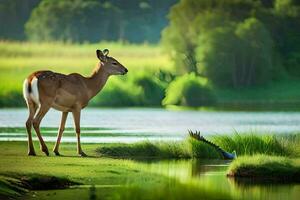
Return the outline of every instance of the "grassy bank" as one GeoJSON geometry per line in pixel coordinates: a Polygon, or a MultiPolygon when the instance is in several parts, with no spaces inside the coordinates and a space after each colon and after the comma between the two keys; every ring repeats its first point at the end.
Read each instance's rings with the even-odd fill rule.
{"type": "Polygon", "coordinates": [[[99,155],[104,156],[114,157],[129,158],[141,159],[148,158],[154,158],[177,159],[200,158],[218,159],[222,158],[220,154],[212,147],[204,143],[197,141],[193,139],[188,139],[181,142],[151,142],[147,141],[130,144],[114,144],[102,147],[97,148],[96,151],[99,155]]]}
{"type": "MultiPolygon", "coordinates": [[[[99,147],[96,151],[102,156],[129,158],[143,158],[147,157],[158,158],[187,158],[222,159],[221,154],[214,148],[202,142],[200,142],[191,138],[185,139],[187,140],[176,142],[150,142],[148,141],[130,144],[115,144],[99,147]]],[[[294,157],[300,156],[299,145],[300,145],[299,134],[283,135],[264,135],[245,133],[244,134],[234,133],[236,134],[212,136],[207,138],[227,152],[236,152],[238,156],[245,155],[265,154],[268,155],[287,156],[294,157]]]]}
{"type": "MultiPolygon", "coordinates": [[[[89,144],[84,144],[83,147],[90,157],[86,158],[81,158],[76,155],[76,144],[63,144],[61,147],[61,153],[65,156],[57,157],[53,156],[47,157],[43,156],[41,152],[37,151],[39,156],[33,157],[29,157],[26,155],[27,149],[27,142],[0,142],[2,150],[0,153],[0,166],[1,182],[5,184],[10,190],[6,189],[11,193],[15,191],[17,195],[20,191],[9,186],[16,186],[16,183],[20,181],[19,177],[28,177],[29,179],[38,176],[51,176],[56,177],[59,179],[67,179],[67,180],[85,185],[111,185],[112,187],[120,185],[125,185],[129,182],[137,183],[147,181],[154,185],[165,179],[143,171],[135,162],[127,160],[121,160],[106,158],[101,158],[97,157],[94,151],[97,145],[89,144]],[[13,180],[9,182],[6,180],[13,180]]],[[[49,142],[47,146],[51,149],[54,144],[49,142]]],[[[34,143],[36,149],[39,149],[38,143],[34,143]]],[[[25,187],[17,187],[21,189],[25,187]]]]}
{"type": "MultiPolygon", "coordinates": [[[[0,175],[1,195],[6,197],[9,196],[27,195],[26,199],[38,198],[41,199],[55,199],[59,198],[68,199],[73,199],[79,197],[83,199],[93,196],[103,199],[166,199],[193,199],[197,198],[212,199],[219,199],[220,195],[226,199],[232,199],[232,196],[225,192],[220,190],[214,191],[217,187],[207,187],[207,184],[215,184],[215,182],[204,182],[200,185],[201,179],[196,178],[197,182],[189,181],[178,182],[172,178],[172,174],[183,173],[191,173],[191,170],[183,171],[179,168],[176,172],[168,162],[164,165],[149,165],[144,162],[136,162],[134,158],[150,161],[148,157],[163,158],[207,158],[214,150],[194,140],[187,140],[180,143],[149,143],[149,142],[130,144],[82,144],[89,157],[85,158],[81,158],[76,155],[76,144],[72,143],[62,143],[60,152],[63,156],[58,157],[53,154],[48,157],[44,156],[42,152],[37,151],[38,155],[35,157],[29,157],[26,155],[27,149],[27,142],[0,142],[2,150],[0,153],[0,175]],[[48,189],[56,189],[49,186],[55,185],[60,188],[64,188],[74,183],[83,185],[74,187],[74,189],[58,190],[49,191],[48,189]],[[40,185],[47,185],[47,190],[36,193],[30,191],[33,189],[42,189],[40,185]],[[119,159],[106,157],[113,156],[119,157],[119,159]],[[122,159],[126,157],[134,159],[122,159]],[[161,166],[167,166],[166,170],[161,166]],[[155,168],[159,166],[159,170],[155,168]]],[[[239,156],[230,166],[229,172],[233,176],[241,175],[251,177],[262,177],[267,178],[271,176],[279,178],[283,176],[288,177],[286,181],[290,181],[289,177],[298,177],[299,171],[299,159],[293,159],[285,157],[279,157],[267,155],[253,155],[251,156],[239,156]]],[[[50,150],[55,144],[47,142],[50,150]]],[[[193,164],[180,166],[185,168],[193,166],[193,164]]],[[[186,180],[184,174],[181,178],[177,180],[186,180]]],[[[35,148],[38,149],[38,143],[34,142],[35,148]]]]}
{"type": "Polygon", "coordinates": [[[253,156],[246,156],[240,157],[232,162],[229,168],[228,172],[228,176],[239,178],[251,178],[254,182],[265,181],[272,181],[270,180],[281,182],[281,183],[286,182],[300,182],[300,159],[292,159],[284,157],[273,156],[261,155],[257,155],[253,156]]]}
{"type": "MultiPolygon", "coordinates": [[[[57,157],[52,155],[48,158],[37,151],[38,156],[29,158],[26,154],[27,150],[27,142],[0,142],[2,150],[0,153],[0,183],[1,187],[0,194],[5,199],[9,197],[15,198],[21,195],[23,199],[72,199],[76,198],[85,199],[90,199],[93,197],[99,199],[154,199],[204,199],[219,199],[220,194],[226,199],[233,199],[230,195],[224,192],[197,186],[191,183],[181,183],[164,175],[157,173],[149,172],[149,168],[145,167],[145,163],[135,162],[131,160],[115,159],[99,157],[95,151],[99,144],[83,144],[83,148],[90,157],[83,158],[76,156],[76,144],[67,143],[63,143],[61,147],[61,152],[64,156],[57,157]],[[82,184],[71,189],[56,190],[50,191],[52,185],[63,188],[73,182],[82,184]],[[36,191],[32,192],[31,189],[40,189],[41,185],[47,187],[46,190],[38,192],[36,191]],[[23,185],[27,182],[27,186],[23,185]]],[[[48,147],[51,148],[55,144],[51,143],[47,143],[48,147]]],[[[35,147],[38,148],[38,143],[34,143],[35,147]]]]}

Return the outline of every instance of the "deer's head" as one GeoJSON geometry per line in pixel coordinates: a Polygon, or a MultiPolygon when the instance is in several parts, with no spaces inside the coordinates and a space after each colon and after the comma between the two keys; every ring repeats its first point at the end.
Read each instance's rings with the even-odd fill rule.
{"type": "Polygon", "coordinates": [[[104,51],[98,50],[96,50],[96,53],[98,58],[102,64],[101,67],[110,75],[125,75],[128,71],[128,69],[121,64],[115,59],[113,57],[109,57],[108,54],[109,54],[109,50],[107,49],[102,50],[104,51]]]}

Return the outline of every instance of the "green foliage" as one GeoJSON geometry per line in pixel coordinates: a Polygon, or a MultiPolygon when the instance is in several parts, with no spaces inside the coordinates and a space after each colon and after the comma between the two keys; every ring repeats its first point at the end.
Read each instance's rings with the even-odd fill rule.
{"type": "Polygon", "coordinates": [[[142,104],[148,106],[160,106],[161,102],[164,97],[165,84],[156,77],[155,78],[154,74],[149,71],[147,72],[139,73],[135,75],[132,77],[132,81],[134,84],[142,89],[143,95],[142,104]]]}
{"type": "Polygon", "coordinates": [[[231,163],[228,170],[228,174],[231,176],[237,177],[256,178],[252,181],[267,180],[276,180],[281,182],[288,181],[300,181],[300,163],[295,160],[284,157],[273,156],[265,155],[256,155],[252,156],[247,156],[239,157],[231,163]]]}
{"type": "Polygon", "coordinates": [[[92,99],[91,104],[93,106],[107,106],[111,107],[120,106],[135,106],[140,104],[142,100],[140,99],[142,95],[142,91],[141,88],[128,82],[123,81],[118,79],[112,79],[108,85],[95,97],[92,99]]]}
{"type": "Polygon", "coordinates": [[[141,43],[146,41],[151,43],[159,41],[160,31],[167,23],[164,17],[169,7],[173,4],[175,0],[167,0],[158,4],[158,0],[151,0],[146,2],[141,0],[133,0],[125,4],[121,1],[117,0],[106,1],[96,0],[41,0],[39,4],[33,11],[25,27],[26,34],[29,39],[37,41],[55,41],[86,42],[96,42],[102,40],[117,40],[141,43]]]}
{"type": "Polygon", "coordinates": [[[272,70],[273,66],[272,59],[272,41],[268,32],[262,23],[254,18],[250,18],[239,24],[233,24],[229,27],[220,27],[204,33],[199,36],[199,44],[196,53],[196,57],[200,65],[199,66],[204,75],[213,83],[218,86],[225,86],[234,87],[234,88],[259,84],[267,82],[272,79],[272,70]]]}
{"type": "Polygon", "coordinates": [[[156,77],[154,72],[150,70],[147,71],[139,72],[137,73],[133,72],[129,78],[122,79],[112,78],[104,89],[92,100],[91,105],[94,106],[161,106],[161,102],[164,97],[165,84],[156,77]]]}
{"type": "Polygon", "coordinates": [[[198,77],[193,73],[189,74],[187,74],[180,77],[178,77],[173,81],[171,82],[166,90],[166,96],[164,100],[163,101],[163,105],[172,105],[195,106],[205,106],[213,104],[215,100],[212,92],[210,88],[208,87],[206,79],[198,77]]]}
{"type": "Polygon", "coordinates": [[[248,16],[251,9],[251,2],[239,0],[235,1],[225,1],[227,2],[219,1],[193,0],[182,0],[172,7],[168,16],[170,23],[162,32],[162,40],[168,51],[175,62],[179,72],[192,72],[199,73],[199,70],[197,66],[196,53],[196,49],[199,45],[198,42],[198,38],[201,34],[211,30],[217,27],[223,26],[226,27],[230,21],[230,18],[237,18],[241,20],[248,16]]]}
{"type": "Polygon", "coordinates": [[[192,72],[206,76],[216,86],[226,86],[232,88],[247,87],[259,84],[265,84],[284,75],[284,68],[293,76],[298,74],[300,64],[299,64],[297,55],[300,50],[300,39],[298,36],[300,24],[300,7],[298,1],[287,0],[267,1],[263,0],[257,1],[241,1],[243,0],[229,1],[182,0],[172,7],[168,16],[170,23],[164,30],[162,34],[162,40],[164,45],[175,62],[179,73],[192,72]]]}
{"type": "Polygon", "coordinates": [[[5,90],[0,93],[0,107],[21,107],[26,105],[21,91],[11,90],[5,90]]]}
{"type": "Polygon", "coordinates": [[[291,156],[295,153],[292,149],[291,142],[283,142],[287,140],[283,138],[279,139],[273,135],[268,135],[246,134],[242,134],[236,133],[232,135],[221,135],[213,137],[214,142],[223,149],[229,152],[236,151],[237,155],[246,155],[263,154],[272,155],[287,156],[291,156]]]}
{"type": "Polygon", "coordinates": [[[21,0],[23,1],[15,0],[1,0],[0,3],[0,39],[3,40],[3,39],[8,40],[23,40],[25,39],[24,26],[26,22],[30,16],[31,12],[35,6],[37,6],[40,0],[21,0]]]}
{"type": "Polygon", "coordinates": [[[90,40],[95,42],[99,40],[99,36],[101,36],[101,26],[95,26],[94,22],[102,20],[102,13],[106,12],[99,2],[92,0],[85,1],[81,0],[62,0],[64,1],[56,0],[43,0],[36,9],[34,9],[30,18],[26,25],[26,33],[29,39],[39,41],[52,41],[56,40],[65,41],[82,41],[89,36],[90,40]]]}

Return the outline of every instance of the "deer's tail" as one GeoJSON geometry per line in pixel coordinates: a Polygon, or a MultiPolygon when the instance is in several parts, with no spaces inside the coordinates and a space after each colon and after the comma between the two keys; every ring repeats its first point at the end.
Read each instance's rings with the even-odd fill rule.
{"type": "Polygon", "coordinates": [[[32,101],[36,104],[38,105],[40,104],[39,95],[38,84],[38,80],[35,76],[30,79],[25,79],[23,83],[23,95],[28,105],[28,101],[32,101]]]}

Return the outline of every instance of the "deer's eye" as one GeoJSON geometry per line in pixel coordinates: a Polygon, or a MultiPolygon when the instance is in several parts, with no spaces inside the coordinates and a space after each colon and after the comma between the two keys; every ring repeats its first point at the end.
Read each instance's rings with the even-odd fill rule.
{"type": "Polygon", "coordinates": [[[117,63],[115,62],[111,63],[114,65],[117,65],[117,63]]]}

